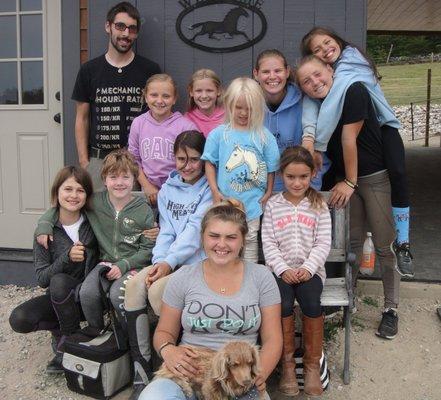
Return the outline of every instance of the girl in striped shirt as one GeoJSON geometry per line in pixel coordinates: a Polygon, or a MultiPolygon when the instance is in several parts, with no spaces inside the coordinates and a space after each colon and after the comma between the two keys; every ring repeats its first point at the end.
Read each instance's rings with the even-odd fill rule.
{"type": "Polygon", "coordinates": [[[266,206],[262,226],[262,242],[266,263],[272,270],[276,277],[282,300],[283,353],[282,358],[282,375],[279,385],[279,390],[292,397],[300,392],[296,380],[294,354],[295,348],[295,329],[293,313],[294,300],[297,299],[303,314],[303,332],[305,352],[303,359],[305,378],[304,392],[309,395],[319,395],[323,392],[320,377],[320,359],[322,354],[323,334],[323,318],[320,299],[326,274],[324,265],[331,247],[331,220],[329,210],[322,196],[309,185],[314,174],[314,164],[311,154],[301,146],[286,148],[282,154],[280,164],[280,171],[286,190],[271,197],[266,206]]]}

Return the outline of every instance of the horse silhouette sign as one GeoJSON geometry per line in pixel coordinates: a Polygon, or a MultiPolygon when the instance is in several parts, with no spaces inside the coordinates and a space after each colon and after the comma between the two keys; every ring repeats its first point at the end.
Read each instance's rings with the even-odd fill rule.
{"type": "Polygon", "coordinates": [[[179,4],[185,9],[178,15],[176,23],[176,30],[182,41],[193,47],[204,51],[216,53],[224,53],[238,51],[252,46],[264,37],[267,27],[266,19],[260,8],[264,0],[179,0],[179,4]]]}

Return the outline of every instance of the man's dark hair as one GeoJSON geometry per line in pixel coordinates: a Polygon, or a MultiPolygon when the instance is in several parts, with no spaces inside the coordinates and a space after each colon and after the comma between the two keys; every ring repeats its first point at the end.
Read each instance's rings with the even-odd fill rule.
{"type": "Polygon", "coordinates": [[[108,12],[106,21],[110,22],[108,23],[113,23],[117,14],[120,13],[127,13],[129,16],[137,21],[137,26],[139,31],[141,24],[141,20],[139,12],[137,8],[130,3],[128,2],[120,2],[111,8],[108,12]]]}

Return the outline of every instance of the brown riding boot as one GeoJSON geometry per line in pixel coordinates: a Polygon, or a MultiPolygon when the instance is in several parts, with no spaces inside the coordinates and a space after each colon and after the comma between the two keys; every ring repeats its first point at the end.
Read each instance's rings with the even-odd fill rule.
{"type": "Polygon", "coordinates": [[[294,353],[295,351],[295,325],[294,316],[290,316],[288,317],[282,318],[283,344],[282,363],[282,372],[279,384],[279,391],[288,396],[295,396],[300,393],[296,378],[294,353]]]}
{"type": "Polygon", "coordinates": [[[320,361],[322,354],[324,327],[324,315],[316,318],[310,318],[303,315],[303,340],[305,349],[305,353],[303,358],[304,372],[304,393],[311,396],[320,396],[323,392],[320,376],[320,361]]]}

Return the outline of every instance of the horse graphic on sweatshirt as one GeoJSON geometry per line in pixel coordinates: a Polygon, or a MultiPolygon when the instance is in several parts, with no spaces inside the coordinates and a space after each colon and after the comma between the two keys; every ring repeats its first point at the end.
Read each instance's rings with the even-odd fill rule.
{"type": "Polygon", "coordinates": [[[246,166],[246,171],[238,174],[231,182],[232,189],[240,193],[256,187],[266,187],[267,173],[267,167],[265,162],[259,160],[255,152],[250,149],[245,149],[239,145],[236,145],[226,163],[225,167],[227,172],[230,173],[237,168],[244,165],[246,166]]]}

